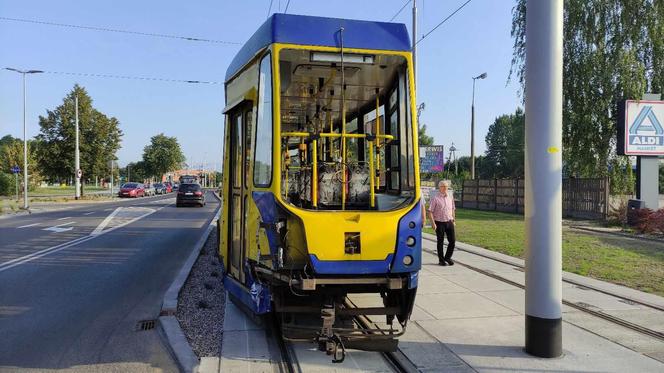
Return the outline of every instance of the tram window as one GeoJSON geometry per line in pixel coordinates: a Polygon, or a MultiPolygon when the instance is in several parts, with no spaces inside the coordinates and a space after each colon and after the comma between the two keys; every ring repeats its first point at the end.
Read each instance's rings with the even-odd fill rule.
{"type": "Polygon", "coordinates": [[[270,185],[272,177],[272,109],[272,72],[269,53],[261,59],[259,75],[259,91],[257,120],[256,141],[253,178],[255,186],[260,187],[266,187],[270,185]]]}
{"type": "Polygon", "coordinates": [[[351,210],[374,210],[383,211],[401,208],[412,202],[415,194],[408,173],[413,171],[412,142],[412,130],[408,129],[412,117],[408,103],[408,81],[400,79],[408,72],[407,60],[400,55],[376,54],[373,64],[362,64],[345,61],[343,74],[339,62],[312,60],[310,50],[283,49],[279,55],[281,79],[285,79],[290,83],[281,91],[280,107],[282,172],[279,176],[285,202],[304,209],[351,210]],[[376,116],[380,118],[380,128],[376,128],[376,116]],[[314,141],[317,147],[314,158],[314,141]],[[345,132],[345,140],[340,139],[345,132]],[[317,180],[312,177],[317,172],[317,180]]]}

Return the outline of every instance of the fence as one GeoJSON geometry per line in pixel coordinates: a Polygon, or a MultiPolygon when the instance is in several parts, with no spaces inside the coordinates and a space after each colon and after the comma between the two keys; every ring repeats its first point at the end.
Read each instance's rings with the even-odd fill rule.
{"type": "MultiPolygon", "coordinates": [[[[461,190],[455,193],[456,202],[458,207],[476,209],[520,213],[524,213],[524,189],[525,181],[521,179],[491,179],[487,180],[464,180],[461,190]]],[[[591,219],[606,219],[608,213],[609,197],[609,183],[608,178],[563,178],[563,217],[569,217],[591,219]]]]}

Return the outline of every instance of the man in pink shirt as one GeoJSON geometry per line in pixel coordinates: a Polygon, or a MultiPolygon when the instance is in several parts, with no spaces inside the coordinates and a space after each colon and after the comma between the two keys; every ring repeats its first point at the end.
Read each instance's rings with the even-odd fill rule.
{"type": "Polygon", "coordinates": [[[454,264],[452,257],[455,245],[455,208],[454,199],[451,192],[448,191],[449,187],[449,181],[443,180],[438,183],[439,191],[430,201],[429,212],[433,227],[436,233],[437,239],[437,250],[439,261],[439,265],[445,266],[454,264]],[[444,255],[444,238],[447,234],[448,244],[447,252],[444,255]]]}

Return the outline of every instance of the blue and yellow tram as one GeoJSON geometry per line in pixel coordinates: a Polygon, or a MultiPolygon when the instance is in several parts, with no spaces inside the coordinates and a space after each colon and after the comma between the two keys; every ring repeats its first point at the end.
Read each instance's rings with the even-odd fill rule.
{"type": "MultiPolygon", "coordinates": [[[[284,315],[315,315],[318,341],[328,346],[358,339],[343,321],[356,314],[384,314],[391,329],[396,318],[399,329],[404,330],[413,307],[421,262],[421,225],[419,165],[411,48],[406,26],[400,24],[280,14],[274,14],[260,27],[235,56],[226,73],[226,91],[224,150],[220,251],[226,270],[224,283],[231,297],[256,315],[274,312],[284,315]],[[344,299],[351,293],[369,293],[381,298],[384,307],[350,309],[344,299]]],[[[371,342],[363,348],[380,348],[371,342]]]]}

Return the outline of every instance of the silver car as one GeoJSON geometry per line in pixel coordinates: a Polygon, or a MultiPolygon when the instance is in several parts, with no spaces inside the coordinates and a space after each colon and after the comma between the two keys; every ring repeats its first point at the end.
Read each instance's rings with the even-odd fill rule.
{"type": "Polygon", "coordinates": [[[156,193],[154,185],[149,183],[144,185],[145,195],[148,196],[154,196],[156,193]]]}

